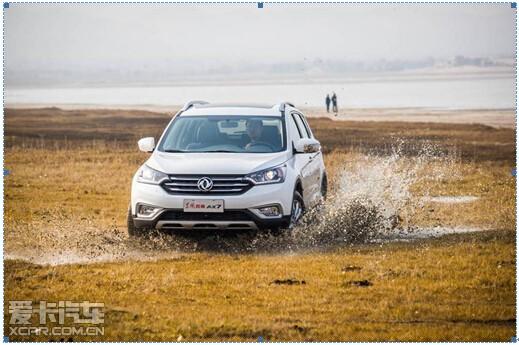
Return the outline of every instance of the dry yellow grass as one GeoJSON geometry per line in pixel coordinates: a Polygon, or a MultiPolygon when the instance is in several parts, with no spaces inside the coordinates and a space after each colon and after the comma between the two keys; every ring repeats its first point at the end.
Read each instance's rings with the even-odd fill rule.
{"type": "Polygon", "coordinates": [[[124,210],[129,203],[131,177],[146,158],[146,154],[141,153],[134,149],[83,148],[66,150],[30,149],[10,149],[5,156],[5,165],[11,172],[6,181],[6,205],[5,218],[6,224],[29,223],[58,215],[66,219],[86,217],[103,227],[116,223],[121,226],[125,220],[124,210]]]}
{"type": "MultiPolygon", "coordinates": [[[[6,261],[5,300],[78,300],[101,301],[106,304],[105,335],[101,340],[161,341],[182,339],[188,341],[256,341],[260,336],[269,341],[391,341],[508,341],[515,333],[515,269],[513,232],[500,231],[469,236],[456,236],[424,242],[352,247],[326,253],[287,255],[265,255],[185,254],[176,259],[153,262],[133,262],[43,267],[15,261],[6,261]],[[272,282],[286,279],[304,280],[305,284],[279,285],[272,282]],[[366,287],[353,286],[351,282],[367,280],[373,285],[366,287]],[[359,270],[347,271],[347,266],[356,266],[359,270]]],[[[43,337],[34,337],[30,340],[48,340],[43,337]]]]}
{"type": "MultiPolygon", "coordinates": [[[[410,188],[417,201],[424,195],[471,195],[481,197],[473,203],[449,205],[427,203],[417,209],[412,221],[416,226],[471,226],[496,229],[492,231],[401,243],[368,244],[297,252],[250,253],[180,252],[175,258],[148,262],[132,261],[52,266],[41,266],[18,260],[5,260],[5,300],[84,300],[104,302],[106,306],[105,340],[255,341],[260,336],[269,341],[314,341],[437,340],[508,341],[515,333],[515,180],[510,174],[512,158],[501,154],[491,156],[491,137],[485,143],[487,149],[482,160],[455,158],[448,168],[457,172],[438,179],[421,178],[410,188]],[[304,280],[306,284],[280,285],[272,282],[288,279],[304,280]],[[355,286],[350,282],[368,280],[372,286],[355,286]],[[347,266],[359,267],[348,271],[347,266]]],[[[97,234],[124,231],[131,176],[147,156],[137,151],[135,144],[79,140],[66,142],[33,141],[17,138],[5,153],[5,166],[11,173],[5,181],[5,254],[21,249],[46,249],[41,238],[86,224],[98,230],[97,234]]],[[[331,143],[331,152],[325,155],[332,191],[336,191],[339,176],[362,158],[361,150],[336,150],[331,143]]],[[[432,162],[425,164],[420,174],[430,175],[442,165],[432,162]]],[[[11,340],[50,340],[41,337],[15,338],[11,340]]],[[[7,331],[9,315],[5,304],[4,313],[7,331]]],[[[34,119],[22,118],[35,128],[34,119]]],[[[402,157],[403,166],[412,155],[402,157]]],[[[413,136],[419,137],[419,129],[414,128],[413,136]]]]}
{"type": "MultiPolygon", "coordinates": [[[[5,219],[6,225],[26,224],[59,218],[71,220],[85,218],[102,227],[113,226],[125,227],[125,216],[124,209],[128,206],[131,176],[148,156],[130,148],[111,148],[104,146],[100,148],[85,148],[61,150],[12,148],[7,151],[5,157],[5,165],[12,172],[6,180],[5,209],[5,219]]],[[[437,180],[420,179],[418,183],[412,186],[412,191],[417,197],[416,202],[422,195],[467,195],[479,197],[475,202],[455,205],[428,203],[421,214],[421,218],[416,219],[415,225],[433,225],[442,224],[446,226],[465,225],[481,226],[487,228],[515,228],[515,180],[511,174],[511,166],[487,162],[475,163],[455,162],[446,168],[457,172],[437,180]]],[[[330,188],[332,193],[337,190],[337,181],[342,171],[353,167],[363,156],[358,153],[333,152],[324,156],[330,180],[330,188]]],[[[429,172],[439,169],[441,164],[430,163],[425,165],[420,173],[425,175],[429,172]]]]}

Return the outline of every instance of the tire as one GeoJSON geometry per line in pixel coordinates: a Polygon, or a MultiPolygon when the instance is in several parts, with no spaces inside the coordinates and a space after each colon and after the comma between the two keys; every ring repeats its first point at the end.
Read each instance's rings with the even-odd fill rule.
{"type": "Polygon", "coordinates": [[[127,229],[129,237],[132,238],[142,237],[146,233],[146,229],[144,228],[135,227],[131,211],[131,207],[128,208],[127,219],[127,229]]]}
{"type": "Polygon", "coordinates": [[[304,201],[302,195],[297,191],[295,191],[293,197],[291,214],[290,221],[288,227],[290,229],[291,229],[299,224],[304,214],[305,210],[304,201]]]}
{"type": "Polygon", "coordinates": [[[328,191],[328,184],[326,172],[325,174],[324,172],[321,184],[321,192],[322,200],[325,201],[327,197],[328,191]]]}

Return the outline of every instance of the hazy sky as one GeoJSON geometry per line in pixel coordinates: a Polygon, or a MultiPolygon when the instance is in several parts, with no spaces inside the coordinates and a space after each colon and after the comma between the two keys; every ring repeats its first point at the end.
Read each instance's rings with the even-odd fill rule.
{"type": "Polygon", "coordinates": [[[297,4],[266,4],[264,9],[258,9],[255,4],[223,5],[211,4],[34,4],[11,3],[10,9],[5,10],[6,64],[8,68],[85,64],[126,63],[146,64],[162,60],[200,60],[209,65],[214,61],[262,61],[266,62],[283,60],[298,61],[315,58],[360,60],[379,59],[411,59],[427,57],[445,57],[457,55],[479,56],[514,55],[515,10],[511,9],[509,3],[497,4],[323,4],[319,5],[297,4]]]}

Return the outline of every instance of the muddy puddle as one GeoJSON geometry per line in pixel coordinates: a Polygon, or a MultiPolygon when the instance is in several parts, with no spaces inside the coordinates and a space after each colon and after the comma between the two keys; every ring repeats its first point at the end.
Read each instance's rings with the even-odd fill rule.
{"type": "Polygon", "coordinates": [[[144,239],[129,239],[124,228],[101,229],[88,221],[70,222],[54,227],[49,224],[31,224],[24,228],[8,229],[11,233],[6,237],[4,258],[25,260],[38,264],[61,265],[66,264],[108,262],[134,260],[155,260],[176,258],[186,253],[201,252],[234,253],[268,253],[272,254],[297,253],[334,248],[359,244],[399,241],[410,241],[451,234],[481,231],[477,228],[450,228],[446,227],[420,228],[413,224],[414,215],[430,200],[423,196],[413,196],[409,187],[423,179],[453,178],[452,157],[440,154],[430,146],[424,145],[422,154],[415,157],[403,157],[397,147],[390,156],[380,157],[373,155],[365,155],[345,166],[332,196],[320,206],[308,211],[301,225],[278,236],[263,232],[238,234],[224,233],[201,237],[155,233],[144,239]],[[426,167],[427,173],[422,172],[426,167]]]}
{"type": "Polygon", "coordinates": [[[479,197],[467,195],[463,195],[465,196],[431,196],[425,197],[422,199],[426,202],[441,203],[446,204],[450,204],[469,203],[477,201],[479,197]]]}
{"type": "Polygon", "coordinates": [[[404,242],[422,239],[433,238],[438,238],[446,235],[459,234],[464,234],[484,231],[489,229],[473,227],[445,227],[440,226],[436,227],[425,228],[407,229],[400,229],[393,234],[386,237],[382,236],[379,238],[373,240],[379,242],[391,242],[404,241],[404,242]]]}
{"type": "Polygon", "coordinates": [[[300,230],[295,229],[289,234],[275,236],[267,233],[243,234],[208,235],[202,238],[180,234],[173,235],[156,233],[141,239],[129,239],[126,234],[117,232],[99,233],[77,245],[69,245],[59,242],[45,248],[26,250],[14,250],[5,254],[4,259],[28,261],[39,265],[92,264],[96,263],[128,261],[151,261],[178,258],[187,253],[205,252],[235,254],[257,253],[270,254],[303,253],[316,250],[324,250],[336,248],[342,246],[353,246],[357,244],[376,243],[407,242],[439,237],[452,234],[472,233],[486,230],[481,228],[449,227],[437,227],[433,228],[395,229],[390,233],[380,233],[376,236],[369,236],[363,233],[360,239],[358,234],[344,234],[340,236],[325,233],[313,235],[309,237],[301,237],[300,230]]]}

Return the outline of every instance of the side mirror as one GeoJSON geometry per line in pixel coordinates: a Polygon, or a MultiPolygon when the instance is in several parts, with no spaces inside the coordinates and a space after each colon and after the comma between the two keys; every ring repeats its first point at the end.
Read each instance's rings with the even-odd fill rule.
{"type": "Polygon", "coordinates": [[[320,151],[321,147],[320,142],[314,139],[309,138],[307,139],[300,139],[295,142],[294,147],[295,151],[298,153],[315,153],[320,151]]]}
{"type": "Polygon", "coordinates": [[[155,141],[153,137],[147,137],[140,139],[138,142],[138,146],[140,150],[140,151],[147,152],[153,152],[153,151],[155,147],[155,141]]]}

